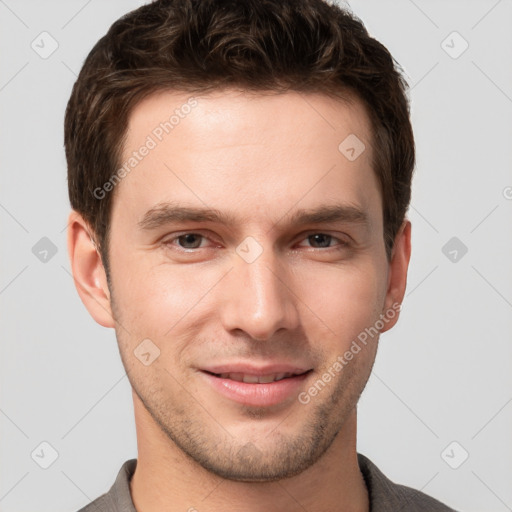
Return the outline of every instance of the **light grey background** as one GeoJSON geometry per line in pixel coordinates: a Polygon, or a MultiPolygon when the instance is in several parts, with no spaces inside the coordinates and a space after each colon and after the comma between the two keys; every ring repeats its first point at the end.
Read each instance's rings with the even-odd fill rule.
{"type": "MultiPolygon", "coordinates": [[[[382,336],[375,367],[359,406],[358,450],[368,456],[393,480],[422,490],[459,510],[494,512],[512,510],[512,262],[512,3],[508,0],[394,0],[353,0],[349,6],[404,67],[410,83],[418,161],[409,216],[413,225],[413,251],[407,292],[399,325],[382,336]],[[443,246],[454,236],[456,245],[443,246]],[[461,243],[468,249],[462,257],[461,243]]],[[[143,3],[135,0],[78,0],[58,1],[0,0],[0,73],[1,143],[0,223],[1,235],[0,287],[1,328],[0,361],[0,511],[75,511],[110,488],[123,461],[137,456],[130,387],[119,358],[114,332],[94,324],[77,296],[69,270],[65,229],[69,210],[63,142],[63,116],[72,85],[87,53],[119,16],[143,3]],[[39,466],[51,461],[51,448],[41,442],[48,442],[59,456],[47,470],[39,466]],[[55,245],[56,254],[46,253],[45,236],[55,245]],[[52,49],[53,39],[59,47],[45,59],[39,55],[52,49]]]]}

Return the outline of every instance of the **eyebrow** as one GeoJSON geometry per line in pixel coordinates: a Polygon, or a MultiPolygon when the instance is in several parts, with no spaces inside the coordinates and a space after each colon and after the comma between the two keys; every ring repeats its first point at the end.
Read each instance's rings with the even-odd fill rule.
{"type": "MultiPolygon", "coordinates": [[[[237,224],[237,218],[231,213],[212,208],[202,207],[188,207],[166,202],[157,205],[146,212],[138,224],[142,230],[153,230],[170,223],[177,222],[210,222],[228,226],[233,226],[237,224]]],[[[287,224],[293,227],[308,224],[319,224],[339,222],[359,224],[369,228],[369,218],[367,213],[356,206],[341,204],[324,205],[311,209],[298,209],[289,219],[287,224]]],[[[285,215],[273,225],[280,223],[287,216],[285,215]]]]}

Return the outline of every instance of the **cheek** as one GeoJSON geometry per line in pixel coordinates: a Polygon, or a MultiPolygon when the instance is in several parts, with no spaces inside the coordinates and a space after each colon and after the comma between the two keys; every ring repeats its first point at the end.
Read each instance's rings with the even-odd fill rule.
{"type": "Polygon", "coordinates": [[[304,305],[304,310],[309,320],[310,329],[330,334],[335,343],[339,345],[341,340],[344,345],[348,344],[366,328],[375,323],[381,313],[384,302],[386,282],[385,275],[377,265],[365,265],[357,268],[353,267],[325,268],[316,272],[314,279],[304,279],[300,287],[299,297],[304,305]]]}
{"type": "Polygon", "coordinates": [[[161,266],[144,272],[140,269],[124,267],[124,271],[112,276],[115,306],[114,313],[117,323],[116,334],[122,359],[125,367],[130,374],[132,382],[138,382],[138,389],[145,385],[154,389],[170,378],[164,369],[178,368],[183,355],[189,348],[191,339],[198,338],[203,326],[197,319],[207,316],[201,313],[203,305],[201,298],[208,290],[208,280],[201,274],[201,279],[186,272],[178,271],[161,266]],[[149,366],[144,366],[143,358],[149,352],[151,361],[149,366]],[[123,272],[126,277],[123,281],[123,272]]]}
{"type": "Polygon", "coordinates": [[[190,331],[196,330],[200,325],[197,321],[208,302],[209,291],[213,289],[222,275],[218,268],[200,269],[192,265],[175,266],[162,264],[155,267],[145,267],[142,255],[137,262],[124,266],[122,271],[112,276],[116,306],[116,317],[136,338],[147,337],[157,340],[177,337],[185,327],[190,331]]]}

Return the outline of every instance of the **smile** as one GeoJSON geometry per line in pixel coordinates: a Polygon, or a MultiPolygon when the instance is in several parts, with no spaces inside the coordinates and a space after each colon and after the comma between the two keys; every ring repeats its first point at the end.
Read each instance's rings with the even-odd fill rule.
{"type": "Polygon", "coordinates": [[[304,382],[313,370],[301,370],[297,369],[293,371],[243,371],[215,372],[207,370],[203,370],[199,372],[216,395],[220,395],[235,403],[241,404],[245,406],[268,407],[293,401],[304,387],[304,382]]]}
{"type": "Polygon", "coordinates": [[[222,379],[226,379],[252,384],[260,383],[261,384],[269,383],[278,381],[295,376],[301,374],[288,373],[276,373],[265,375],[254,375],[243,373],[232,373],[212,374],[222,379]]]}

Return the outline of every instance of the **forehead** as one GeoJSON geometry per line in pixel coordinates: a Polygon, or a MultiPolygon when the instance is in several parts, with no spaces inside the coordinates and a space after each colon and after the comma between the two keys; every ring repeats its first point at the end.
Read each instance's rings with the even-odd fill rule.
{"type": "Polygon", "coordinates": [[[372,132],[370,119],[363,104],[353,96],[347,96],[348,102],[321,94],[290,92],[279,94],[262,92],[258,93],[230,89],[201,95],[172,91],[161,91],[146,98],[135,106],[130,116],[123,152],[123,163],[127,162],[145,146],[152,148],[137,160],[129,174],[118,186],[116,192],[132,205],[146,210],[161,202],[182,200],[188,204],[240,211],[246,221],[258,212],[265,213],[271,208],[275,217],[299,203],[306,208],[314,204],[334,202],[343,197],[346,203],[369,209],[375,209],[375,198],[380,202],[376,177],[372,169],[372,132]]]}
{"type": "Polygon", "coordinates": [[[368,114],[364,105],[354,94],[347,90],[340,98],[335,98],[319,93],[303,93],[295,91],[280,93],[265,91],[248,91],[228,88],[200,95],[178,91],[159,91],[145,98],[134,106],[129,117],[125,149],[129,149],[140,134],[149,134],[159,141],[172,133],[175,135],[187,128],[193,128],[199,138],[202,132],[216,132],[217,139],[223,137],[223,142],[238,142],[242,139],[255,142],[271,138],[276,131],[290,136],[290,128],[299,137],[311,136],[316,131],[321,137],[326,130],[341,134],[348,130],[370,141],[372,129],[368,114]],[[184,123],[187,118],[192,120],[184,123]]]}

